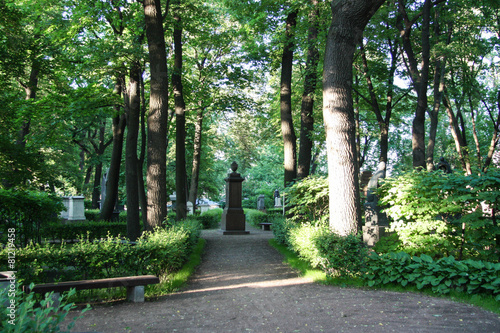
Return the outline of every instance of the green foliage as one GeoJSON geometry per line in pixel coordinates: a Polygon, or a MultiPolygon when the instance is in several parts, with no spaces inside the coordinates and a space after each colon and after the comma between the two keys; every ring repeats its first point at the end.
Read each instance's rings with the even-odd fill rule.
{"type": "Polygon", "coordinates": [[[201,223],[202,224],[204,229],[213,229],[218,227],[221,220],[222,212],[223,214],[223,209],[219,208],[215,208],[217,209],[211,209],[199,215],[197,218],[201,223]]]}
{"type": "Polygon", "coordinates": [[[298,257],[308,262],[312,268],[321,268],[329,277],[352,278],[360,275],[361,270],[364,265],[368,253],[366,247],[359,237],[354,235],[349,235],[344,237],[331,232],[327,225],[316,225],[304,223],[300,224],[295,223],[290,219],[276,219],[273,225],[273,230],[276,242],[286,245],[291,250],[296,253],[298,257]]]}
{"type": "MultiPolygon", "coordinates": [[[[58,305],[56,305],[53,297],[53,293],[47,293],[44,298],[38,303],[33,292],[26,293],[20,288],[16,288],[15,292],[11,291],[9,292],[5,289],[0,289],[0,304],[14,304],[16,311],[12,314],[8,306],[3,306],[0,312],[0,330],[5,333],[40,332],[48,333],[53,332],[61,332],[61,325],[65,321],[70,310],[77,307],[72,303],[68,303],[66,300],[76,292],[72,290],[58,299],[58,305]]],[[[83,315],[90,307],[89,306],[81,311],[81,315],[69,322],[67,326],[67,330],[63,330],[62,332],[69,332],[74,326],[76,320],[80,319],[83,315]]]]}
{"type": "Polygon", "coordinates": [[[41,242],[41,230],[50,223],[58,220],[58,215],[64,208],[62,203],[62,199],[48,193],[35,191],[20,191],[0,189],[0,211],[1,223],[0,227],[2,243],[6,244],[7,229],[15,229],[16,238],[15,243],[18,246],[24,246],[31,242],[41,242]]]}
{"type": "Polygon", "coordinates": [[[264,212],[254,209],[245,209],[244,212],[245,210],[246,221],[250,224],[254,226],[259,226],[259,223],[265,223],[269,222],[269,215],[264,212]]]}
{"type": "Polygon", "coordinates": [[[295,226],[289,230],[288,238],[287,242],[290,244],[290,248],[297,252],[298,256],[304,259],[310,263],[312,267],[324,267],[325,263],[325,259],[321,254],[318,245],[318,239],[323,235],[330,232],[326,226],[316,226],[309,224],[302,224],[295,226]]]}
{"type": "Polygon", "coordinates": [[[500,263],[494,264],[489,262],[470,260],[458,261],[452,256],[434,260],[428,255],[415,256],[413,257],[403,252],[391,253],[379,255],[373,252],[368,258],[365,277],[369,286],[377,286],[391,283],[403,286],[414,285],[419,289],[429,288],[436,294],[449,294],[453,289],[470,294],[488,294],[493,296],[500,302],[500,263]]]}
{"type": "Polygon", "coordinates": [[[85,218],[89,221],[98,221],[100,216],[100,210],[98,209],[86,209],[85,212],[85,218]]]}
{"type": "MultiPolygon", "coordinates": [[[[117,237],[109,236],[103,239],[95,240],[81,237],[79,242],[71,245],[64,243],[58,245],[44,244],[31,244],[26,247],[16,251],[16,264],[25,268],[17,273],[19,279],[36,283],[45,283],[53,280],[60,281],[67,281],[83,279],[93,279],[148,274],[162,276],[180,268],[199,238],[201,225],[196,221],[186,220],[165,229],[159,229],[154,232],[144,234],[134,244],[117,237]]],[[[8,252],[6,248],[0,251],[0,270],[6,270],[8,252]]]]}
{"type": "Polygon", "coordinates": [[[274,236],[274,238],[278,243],[283,244],[288,246],[290,245],[288,241],[290,234],[291,230],[296,226],[296,223],[294,223],[289,219],[283,218],[285,217],[282,217],[274,219],[272,228],[274,236]]]}
{"type": "Polygon", "coordinates": [[[363,268],[365,266],[368,254],[368,249],[359,236],[353,235],[341,236],[331,232],[320,234],[320,236],[315,240],[319,256],[324,258],[322,265],[328,276],[332,277],[351,278],[360,276],[363,268]]]}
{"type": "Polygon", "coordinates": [[[292,220],[296,222],[310,222],[315,221],[316,223],[323,224],[328,221],[329,211],[328,203],[329,203],[328,181],[326,177],[309,176],[290,187],[287,194],[288,200],[287,204],[291,207],[288,212],[293,216],[292,220]]]}
{"type": "Polygon", "coordinates": [[[84,221],[80,222],[76,222],[64,223],[60,222],[48,224],[42,231],[44,238],[54,240],[62,240],[70,242],[79,239],[82,235],[90,239],[96,239],[105,238],[109,236],[116,237],[120,235],[126,235],[127,231],[127,227],[126,222],[118,221],[119,222],[96,221],[84,221]]]}
{"type": "Polygon", "coordinates": [[[397,249],[413,255],[427,254],[435,258],[453,255],[458,257],[462,254],[464,258],[479,258],[493,261],[498,259],[498,250],[496,240],[500,234],[500,227],[491,211],[498,212],[500,201],[500,169],[492,169],[485,174],[465,176],[459,173],[447,174],[440,172],[413,171],[392,179],[386,179],[379,190],[380,202],[386,206],[385,211],[391,219],[391,229],[396,232],[401,242],[397,249]],[[481,204],[488,206],[491,212],[484,214],[481,208],[481,204]]]}

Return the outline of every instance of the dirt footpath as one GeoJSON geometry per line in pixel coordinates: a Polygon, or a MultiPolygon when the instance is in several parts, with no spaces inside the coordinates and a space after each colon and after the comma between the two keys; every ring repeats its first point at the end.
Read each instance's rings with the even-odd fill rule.
{"type": "MultiPolygon", "coordinates": [[[[184,290],[152,302],[116,304],[112,306],[97,306],[78,321],[72,332],[241,332],[441,332],[479,332],[500,333],[500,316],[475,307],[441,299],[413,294],[353,289],[319,285],[300,277],[282,262],[284,257],[268,244],[273,232],[247,227],[250,235],[224,235],[218,230],[203,231],[202,235],[207,241],[202,263],[184,290]]],[[[78,314],[71,313],[69,318],[78,314]]]]}

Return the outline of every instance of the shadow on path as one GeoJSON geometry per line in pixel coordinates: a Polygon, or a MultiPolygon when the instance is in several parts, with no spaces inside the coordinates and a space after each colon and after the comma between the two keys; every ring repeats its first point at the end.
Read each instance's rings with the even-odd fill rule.
{"type": "Polygon", "coordinates": [[[476,307],[445,300],[415,294],[344,288],[320,285],[300,277],[283,262],[283,258],[268,242],[273,232],[246,227],[251,231],[249,235],[224,235],[218,230],[203,231],[202,236],[207,241],[202,263],[184,290],[164,297],[157,301],[142,303],[123,303],[111,307],[99,306],[85,314],[84,318],[78,321],[73,332],[268,332],[485,332],[493,333],[500,332],[500,320],[499,316],[476,307]]]}

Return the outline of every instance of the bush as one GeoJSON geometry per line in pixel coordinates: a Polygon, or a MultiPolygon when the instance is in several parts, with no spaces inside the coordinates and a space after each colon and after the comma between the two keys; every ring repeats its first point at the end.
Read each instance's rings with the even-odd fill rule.
{"type": "Polygon", "coordinates": [[[328,182],[326,177],[309,176],[290,187],[287,194],[288,201],[287,206],[291,207],[287,212],[292,216],[292,220],[298,223],[310,223],[325,224],[329,217],[329,201],[328,182]]]}
{"type": "Polygon", "coordinates": [[[281,216],[276,216],[273,220],[272,231],[273,229],[274,239],[279,243],[285,245],[290,246],[289,242],[289,238],[290,232],[292,228],[296,227],[297,224],[292,222],[290,219],[286,219],[285,217],[281,216]]]}
{"type": "MultiPolygon", "coordinates": [[[[16,264],[25,268],[18,272],[18,279],[38,283],[45,283],[55,281],[67,281],[85,279],[93,279],[150,274],[156,275],[160,277],[181,267],[199,238],[200,231],[200,224],[196,221],[183,221],[166,229],[159,229],[152,233],[145,233],[134,245],[117,237],[109,236],[105,239],[95,240],[87,238],[81,238],[79,242],[71,245],[64,243],[57,245],[45,244],[47,245],[33,244],[16,251],[16,264]]],[[[7,270],[8,252],[5,248],[0,253],[0,270],[7,270]]]]}
{"type": "Polygon", "coordinates": [[[219,224],[221,221],[222,214],[224,209],[218,208],[215,209],[212,209],[205,212],[201,214],[197,217],[201,223],[204,229],[213,229],[218,228],[219,224]]]}
{"type": "Polygon", "coordinates": [[[363,268],[366,264],[368,253],[368,249],[359,236],[354,235],[340,236],[331,232],[326,232],[319,235],[315,240],[315,244],[319,257],[324,258],[322,265],[324,270],[328,276],[333,277],[337,276],[343,278],[351,278],[360,276],[363,268]]]}
{"type": "Polygon", "coordinates": [[[269,222],[269,215],[264,212],[254,209],[245,209],[246,221],[250,224],[257,227],[259,226],[259,223],[265,223],[269,222]]]}
{"type": "Polygon", "coordinates": [[[79,239],[83,235],[84,238],[95,239],[105,238],[109,236],[117,237],[121,235],[126,235],[127,231],[127,227],[126,223],[122,222],[92,221],[84,221],[80,222],[74,222],[64,223],[60,222],[56,223],[52,223],[43,229],[43,234],[46,239],[71,241],[79,239]]]}
{"type": "Polygon", "coordinates": [[[13,228],[16,230],[16,246],[25,246],[30,242],[41,242],[41,229],[52,222],[59,220],[58,215],[65,208],[62,203],[62,199],[44,192],[28,191],[19,191],[0,189],[0,216],[1,220],[0,227],[0,237],[3,244],[6,244],[7,230],[13,228]]]}
{"type": "Polygon", "coordinates": [[[365,278],[369,286],[378,286],[391,283],[403,286],[413,285],[420,289],[427,287],[437,294],[446,294],[453,290],[474,294],[485,294],[492,295],[500,302],[500,263],[495,264],[487,262],[470,260],[458,261],[452,256],[434,260],[428,255],[416,256],[412,257],[405,252],[391,253],[379,255],[373,252],[368,258],[365,278]]]}
{"type": "MultiPolygon", "coordinates": [[[[47,293],[44,299],[40,301],[38,307],[34,292],[28,293],[24,293],[19,287],[15,292],[15,296],[11,297],[13,293],[9,292],[5,289],[0,289],[0,304],[10,304],[13,299],[15,302],[16,310],[15,314],[11,314],[10,309],[6,306],[2,306],[3,310],[0,310],[0,330],[5,333],[24,332],[61,332],[61,324],[65,321],[70,310],[77,307],[72,303],[67,303],[66,300],[74,294],[74,290],[70,291],[66,296],[61,296],[58,301],[59,305],[56,305],[52,297],[53,293],[47,293]]],[[[74,325],[76,320],[80,318],[89,309],[89,305],[87,308],[83,309],[80,316],[71,321],[63,332],[70,332],[74,325]]]]}
{"type": "Polygon", "coordinates": [[[310,224],[302,224],[294,227],[289,230],[288,241],[291,249],[298,254],[298,256],[309,262],[313,268],[320,267],[324,267],[325,259],[320,253],[318,245],[318,239],[323,235],[330,232],[327,227],[308,225],[310,224]]]}
{"type": "Polygon", "coordinates": [[[87,209],[86,208],[85,213],[86,220],[91,221],[99,221],[100,219],[100,210],[98,209],[87,209]]]}
{"type": "Polygon", "coordinates": [[[453,255],[459,258],[473,258],[494,261],[498,260],[500,229],[500,225],[492,212],[498,211],[500,207],[500,169],[492,169],[485,174],[465,176],[459,173],[451,174],[444,174],[440,172],[414,171],[392,179],[386,179],[378,191],[380,198],[380,203],[386,206],[385,212],[392,219],[391,229],[396,232],[401,242],[398,249],[413,255],[427,254],[435,258],[453,255]],[[482,213],[481,204],[489,208],[488,214],[482,213]]]}

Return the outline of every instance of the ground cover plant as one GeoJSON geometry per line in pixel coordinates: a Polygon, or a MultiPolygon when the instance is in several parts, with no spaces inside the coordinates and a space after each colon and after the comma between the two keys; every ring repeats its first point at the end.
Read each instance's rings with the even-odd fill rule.
{"type": "MultiPolygon", "coordinates": [[[[275,241],[284,245],[312,267],[322,269],[327,276],[327,280],[357,285],[361,282],[369,287],[392,286],[398,285],[414,290],[427,290],[434,295],[455,294],[480,295],[500,302],[500,263],[490,262],[499,258],[495,245],[498,233],[495,217],[485,215],[479,203],[487,204],[494,212],[498,204],[499,172],[493,172],[488,175],[468,177],[459,175],[446,176],[442,173],[414,172],[399,177],[399,183],[388,180],[380,192],[381,196],[391,188],[392,201],[385,198],[380,200],[391,208],[385,208],[390,218],[398,217],[402,222],[395,222],[394,233],[383,239],[372,249],[368,249],[357,235],[341,236],[334,234],[322,220],[312,220],[310,214],[301,214],[277,221],[273,226],[275,241]],[[451,254],[460,254],[469,257],[465,260],[458,260],[451,254]],[[403,224],[410,224],[409,228],[404,229],[403,224]],[[400,201],[395,200],[397,195],[400,201]]],[[[294,202],[294,211],[305,211],[312,197],[301,194],[308,192],[304,183],[302,191],[289,191],[299,195],[294,198],[290,196],[290,201],[294,202]]]]}

